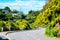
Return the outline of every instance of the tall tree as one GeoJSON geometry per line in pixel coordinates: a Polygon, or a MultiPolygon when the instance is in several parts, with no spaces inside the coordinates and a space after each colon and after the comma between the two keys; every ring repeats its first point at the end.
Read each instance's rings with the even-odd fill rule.
{"type": "Polygon", "coordinates": [[[11,11],[9,7],[5,7],[4,10],[8,10],[10,13],[11,11]]]}
{"type": "Polygon", "coordinates": [[[14,13],[18,13],[18,11],[16,10],[11,11],[14,13]]]}

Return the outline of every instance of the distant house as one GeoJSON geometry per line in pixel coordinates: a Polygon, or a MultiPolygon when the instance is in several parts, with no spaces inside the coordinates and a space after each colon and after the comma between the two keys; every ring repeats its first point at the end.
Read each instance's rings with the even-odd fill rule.
{"type": "Polygon", "coordinates": [[[6,14],[10,12],[7,10],[2,10],[2,12],[6,14]]]}
{"type": "Polygon", "coordinates": [[[13,17],[17,16],[17,13],[13,13],[12,15],[13,17]]]}

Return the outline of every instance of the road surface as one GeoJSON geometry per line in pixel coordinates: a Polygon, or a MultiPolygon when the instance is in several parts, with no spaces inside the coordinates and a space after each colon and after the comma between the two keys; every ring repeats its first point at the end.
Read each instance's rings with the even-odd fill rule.
{"type": "Polygon", "coordinates": [[[9,34],[8,35],[10,36],[11,40],[57,40],[54,38],[49,38],[45,36],[44,37],[45,29],[43,28],[39,29],[41,30],[36,30],[24,31],[17,32],[9,34]]]}

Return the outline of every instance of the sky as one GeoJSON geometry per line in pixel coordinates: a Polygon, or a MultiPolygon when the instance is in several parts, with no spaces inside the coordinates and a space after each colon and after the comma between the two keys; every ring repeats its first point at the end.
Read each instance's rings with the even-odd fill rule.
{"type": "Polygon", "coordinates": [[[46,0],[0,0],[0,8],[3,8],[7,6],[11,9],[13,10],[14,9],[21,11],[22,11],[26,14],[29,12],[27,11],[34,10],[41,10],[45,4],[46,2],[46,0]]]}

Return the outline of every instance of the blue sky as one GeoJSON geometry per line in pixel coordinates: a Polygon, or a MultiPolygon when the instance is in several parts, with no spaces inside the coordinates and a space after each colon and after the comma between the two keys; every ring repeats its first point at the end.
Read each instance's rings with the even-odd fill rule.
{"type": "Polygon", "coordinates": [[[13,9],[11,10],[15,9],[20,11],[20,10],[24,12],[26,14],[27,14],[29,10],[39,10],[43,8],[43,5],[45,5],[46,0],[0,0],[0,8],[3,8],[7,6],[11,8],[9,9],[13,9]]]}

